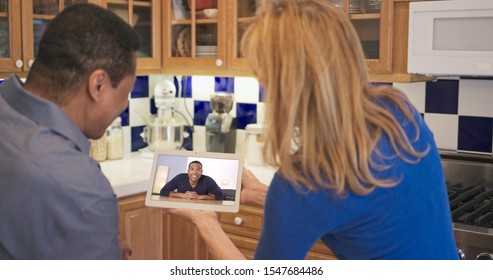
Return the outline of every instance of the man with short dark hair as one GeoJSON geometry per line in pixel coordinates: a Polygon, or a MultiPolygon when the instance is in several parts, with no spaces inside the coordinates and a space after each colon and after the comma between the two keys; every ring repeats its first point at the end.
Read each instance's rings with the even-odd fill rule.
{"type": "Polygon", "coordinates": [[[171,180],[161,189],[160,194],[162,196],[176,197],[188,199],[196,199],[223,200],[224,196],[220,188],[214,180],[210,177],[202,174],[203,171],[201,162],[197,161],[191,161],[188,166],[187,173],[182,173],[177,175],[171,180]]]}
{"type": "Polygon", "coordinates": [[[99,139],[110,124],[128,105],[128,95],[134,86],[136,75],[136,52],[139,47],[139,39],[134,30],[118,16],[107,10],[91,4],[79,4],[68,7],[52,21],[41,39],[38,54],[24,84],[15,74],[0,85],[0,175],[0,259],[118,259],[122,257],[119,241],[117,199],[109,182],[102,172],[97,162],[89,157],[89,139],[99,139]]]}

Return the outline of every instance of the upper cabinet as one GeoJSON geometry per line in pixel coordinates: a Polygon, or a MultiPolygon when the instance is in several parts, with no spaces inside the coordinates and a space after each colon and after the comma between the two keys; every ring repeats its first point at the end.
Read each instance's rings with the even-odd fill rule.
{"type": "Polygon", "coordinates": [[[227,76],[252,75],[245,61],[239,54],[239,41],[247,24],[253,19],[256,9],[264,4],[265,0],[165,0],[163,11],[163,47],[163,72],[169,74],[202,75],[222,75],[227,76]]]}
{"type": "Polygon", "coordinates": [[[360,38],[370,72],[375,73],[392,73],[392,60],[391,43],[392,25],[391,21],[392,17],[392,6],[393,2],[388,0],[329,0],[338,8],[349,17],[360,38]]]}
{"type": "Polygon", "coordinates": [[[28,72],[37,54],[40,41],[44,31],[55,16],[68,6],[79,3],[91,3],[103,6],[113,11],[133,26],[140,36],[142,46],[138,53],[138,70],[148,73],[152,71],[159,72],[162,67],[161,54],[161,20],[160,16],[161,6],[161,0],[143,0],[139,1],[131,0],[25,0],[21,1],[15,0],[0,0],[0,72],[2,77],[7,77],[12,73],[16,73],[23,77],[28,72]]]}
{"type": "Polygon", "coordinates": [[[246,73],[251,75],[251,71],[247,70],[249,67],[247,60],[242,55],[240,51],[240,45],[241,39],[249,23],[253,21],[256,11],[265,7],[266,1],[264,0],[235,0],[229,2],[228,9],[228,24],[229,22],[228,30],[229,32],[227,37],[228,39],[227,43],[228,47],[228,68],[236,73],[246,73]]]}
{"type": "Polygon", "coordinates": [[[114,12],[133,27],[139,36],[141,43],[141,47],[137,53],[138,61],[137,66],[138,72],[152,73],[154,69],[158,73],[162,67],[161,60],[162,49],[161,46],[161,0],[95,0],[96,3],[114,12]]]}
{"type": "Polygon", "coordinates": [[[428,80],[432,78],[422,75],[411,75],[407,74],[407,59],[408,23],[409,3],[417,0],[329,0],[348,16],[359,35],[366,58],[371,81],[380,82],[410,82],[428,80]]]}
{"type": "Polygon", "coordinates": [[[23,63],[21,45],[21,35],[20,6],[20,1],[14,0],[6,1],[8,0],[0,0],[0,70],[3,71],[17,72],[22,70],[23,63]]]}
{"type": "MultiPolygon", "coordinates": [[[[162,73],[174,75],[210,75],[233,76],[252,76],[247,60],[240,54],[240,42],[246,28],[253,19],[257,10],[265,7],[266,3],[273,0],[76,0],[0,0],[0,72],[4,72],[3,76],[7,76],[9,72],[17,72],[26,73],[34,60],[40,39],[49,22],[65,7],[75,3],[86,2],[95,3],[113,11],[135,28],[141,38],[142,46],[138,53],[138,71],[139,75],[162,73]]],[[[421,75],[411,75],[407,73],[407,58],[409,3],[423,0],[327,0],[336,5],[351,21],[359,34],[366,58],[371,81],[382,82],[409,82],[429,80],[433,78],[421,75]]]]}
{"type": "Polygon", "coordinates": [[[25,0],[21,1],[15,0],[0,0],[0,72],[16,73],[28,71],[34,60],[37,53],[40,40],[44,31],[53,18],[62,10],[68,6],[77,3],[82,3],[93,2],[90,0],[25,0]]]}
{"type": "MultiPolygon", "coordinates": [[[[163,53],[163,72],[169,74],[198,75],[222,75],[227,76],[252,75],[246,59],[241,56],[240,49],[240,40],[247,26],[253,19],[257,10],[263,8],[270,0],[165,0],[163,10],[163,53]]],[[[409,3],[417,0],[326,0],[333,3],[350,19],[358,33],[367,61],[371,81],[380,82],[410,82],[428,80],[432,78],[421,75],[413,75],[407,74],[407,44],[409,3]]]]}
{"type": "Polygon", "coordinates": [[[165,0],[163,11],[163,65],[164,73],[177,74],[183,73],[188,74],[205,74],[210,75],[211,71],[216,73],[224,71],[227,67],[226,48],[226,34],[227,30],[226,13],[226,0],[165,0]]]}

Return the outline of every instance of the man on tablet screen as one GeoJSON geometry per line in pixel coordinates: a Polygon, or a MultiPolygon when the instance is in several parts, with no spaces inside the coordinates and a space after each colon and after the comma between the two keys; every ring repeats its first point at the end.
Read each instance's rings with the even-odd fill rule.
{"type": "Polygon", "coordinates": [[[177,175],[171,180],[161,189],[160,194],[162,196],[176,197],[188,199],[211,200],[223,200],[224,196],[220,188],[214,180],[210,177],[202,174],[202,164],[198,161],[191,161],[188,166],[187,173],[182,173],[177,175]]]}

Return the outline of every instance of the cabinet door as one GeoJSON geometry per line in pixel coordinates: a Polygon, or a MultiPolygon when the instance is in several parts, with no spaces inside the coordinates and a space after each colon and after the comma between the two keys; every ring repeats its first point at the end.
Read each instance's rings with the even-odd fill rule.
{"type": "Polygon", "coordinates": [[[171,260],[193,260],[210,259],[205,243],[200,236],[195,226],[189,221],[175,215],[168,214],[165,215],[164,234],[164,258],[171,260]]]}
{"type": "Polygon", "coordinates": [[[226,68],[226,31],[225,12],[226,0],[164,0],[165,4],[163,10],[164,46],[163,50],[164,56],[164,63],[163,68],[167,73],[185,71],[189,74],[210,74],[211,69],[221,71],[226,68]]]}
{"type": "Polygon", "coordinates": [[[141,47],[137,53],[138,60],[137,67],[138,70],[159,70],[161,67],[161,20],[160,16],[161,6],[161,0],[100,0],[102,6],[114,12],[133,27],[140,37],[141,47]]]}
{"type": "Polygon", "coordinates": [[[135,196],[121,199],[120,198],[119,205],[120,218],[119,219],[121,236],[130,247],[132,251],[131,259],[136,260],[158,260],[163,259],[163,217],[159,208],[149,208],[145,206],[145,194],[135,196]]]}
{"type": "Polygon", "coordinates": [[[252,21],[257,9],[261,9],[265,4],[265,0],[235,0],[229,2],[228,11],[228,22],[230,26],[228,30],[228,68],[233,69],[248,69],[249,66],[246,60],[241,53],[240,46],[241,39],[248,25],[252,21]]]}
{"type": "Polygon", "coordinates": [[[46,29],[55,16],[59,14],[65,7],[78,3],[89,3],[96,0],[24,0],[22,3],[22,41],[23,63],[23,70],[28,72],[37,54],[40,41],[43,34],[46,29]]]}
{"type": "Polygon", "coordinates": [[[21,10],[20,5],[20,1],[16,0],[0,0],[0,71],[5,72],[18,72],[22,71],[22,66],[23,62],[22,59],[21,38],[21,27],[20,12],[21,10]]]}
{"type": "Polygon", "coordinates": [[[328,0],[337,6],[343,12],[349,17],[359,36],[367,60],[367,64],[371,73],[392,73],[392,14],[393,0],[328,0]]]}

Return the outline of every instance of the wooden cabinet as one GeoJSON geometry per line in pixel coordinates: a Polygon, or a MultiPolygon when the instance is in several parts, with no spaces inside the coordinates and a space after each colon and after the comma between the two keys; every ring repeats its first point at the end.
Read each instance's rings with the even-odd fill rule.
{"type": "Polygon", "coordinates": [[[22,40],[21,35],[21,19],[20,17],[21,5],[20,1],[14,0],[10,0],[6,1],[0,1],[0,71],[16,72],[21,71],[22,67],[21,63],[23,63],[22,56],[22,51],[21,44],[22,40]],[[16,61],[19,66],[16,65],[16,61]]]}
{"type": "Polygon", "coordinates": [[[239,40],[246,25],[251,21],[257,7],[264,4],[264,0],[192,0],[186,1],[166,0],[163,9],[163,53],[163,72],[172,75],[180,74],[187,75],[218,75],[229,76],[252,75],[245,61],[239,54],[239,40]],[[211,15],[207,10],[213,10],[211,15]]]}
{"type": "MultiPolygon", "coordinates": [[[[244,254],[247,259],[253,259],[254,254],[260,235],[263,219],[263,210],[260,208],[241,205],[239,213],[220,213],[220,221],[224,230],[240,251],[244,254]]],[[[332,260],[336,259],[332,252],[320,241],[318,241],[307,254],[306,259],[315,260],[332,260]]]]}
{"type": "Polygon", "coordinates": [[[119,199],[119,223],[121,236],[130,247],[132,251],[131,259],[140,260],[158,260],[164,258],[163,249],[163,234],[164,230],[163,225],[163,215],[159,208],[149,208],[145,206],[145,193],[119,199]]]}
{"type": "MultiPolygon", "coordinates": [[[[246,60],[241,56],[239,48],[241,37],[258,8],[264,7],[269,0],[220,0],[214,1],[192,0],[186,1],[166,0],[163,9],[163,48],[164,52],[163,61],[163,72],[168,74],[197,75],[248,76],[252,75],[246,60]],[[217,13],[213,18],[204,17],[202,3],[213,3],[217,13]],[[189,2],[190,6],[180,4],[189,2]]],[[[332,2],[342,10],[351,21],[355,27],[360,37],[367,61],[371,81],[380,82],[410,82],[430,80],[434,78],[421,75],[411,75],[407,73],[408,11],[410,2],[424,0],[326,0],[332,2]]]]}
{"type": "Polygon", "coordinates": [[[160,16],[161,6],[161,0],[38,0],[2,0],[0,4],[0,77],[8,77],[11,73],[15,73],[22,77],[26,76],[37,54],[39,43],[44,31],[53,18],[66,7],[78,3],[91,3],[105,7],[113,11],[133,26],[141,38],[142,47],[138,52],[138,73],[143,72],[148,73],[159,72],[162,66],[161,55],[161,20],[160,16]]]}
{"type": "Polygon", "coordinates": [[[185,1],[169,0],[165,0],[163,7],[163,72],[170,74],[186,74],[209,75],[212,73],[220,73],[226,70],[226,10],[226,0],[212,0],[208,1],[194,0],[185,1]],[[212,11],[206,16],[204,10],[212,11]]]}
{"type": "Polygon", "coordinates": [[[199,260],[210,259],[210,257],[204,242],[200,236],[195,226],[189,221],[175,215],[166,214],[164,217],[164,259],[175,260],[199,260]]]}
{"type": "Polygon", "coordinates": [[[159,72],[162,66],[162,62],[161,35],[162,31],[161,26],[161,0],[94,0],[100,5],[114,12],[133,27],[139,36],[141,43],[141,48],[137,51],[138,62],[137,64],[138,74],[145,73],[159,72]]]}
{"type": "Polygon", "coordinates": [[[337,6],[348,16],[359,35],[366,58],[371,81],[380,82],[410,82],[431,80],[432,78],[421,75],[411,75],[407,73],[407,63],[408,21],[409,3],[423,0],[329,0],[337,6]]]}
{"type": "Polygon", "coordinates": [[[242,55],[240,51],[240,45],[241,39],[248,25],[252,21],[257,9],[263,9],[266,4],[266,0],[236,0],[228,2],[230,3],[227,7],[228,36],[227,34],[228,58],[228,69],[238,75],[252,75],[249,69],[248,61],[242,55]]]}
{"type": "Polygon", "coordinates": [[[2,76],[8,77],[12,73],[19,73],[28,71],[34,60],[38,50],[38,46],[42,35],[44,31],[53,18],[62,10],[66,7],[76,3],[85,3],[97,1],[98,0],[25,0],[21,1],[15,0],[4,0],[0,2],[0,72],[3,72],[2,76]]]}
{"type": "MultiPolygon", "coordinates": [[[[163,213],[161,208],[145,207],[145,193],[142,193],[119,199],[119,208],[120,216],[119,220],[121,236],[132,250],[132,260],[204,260],[213,258],[208,251],[204,241],[200,236],[195,226],[189,221],[177,216],[163,213]]],[[[247,259],[253,259],[254,254],[260,235],[263,217],[263,210],[257,207],[241,206],[239,213],[220,213],[219,217],[222,227],[228,236],[247,259]]],[[[306,258],[313,260],[327,260],[336,259],[330,250],[319,240],[311,249],[306,258]]]]}
{"type": "Polygon", "coordinates": [[[185,260],[208,259],[210,258],[204,242],[199,235],[195,227],[192,223],[177,216],[163,213],[161,208],[145,207],[145,193],[142,193],[119,199],[119,224],[122,237],[132,250],[132,255],[130,258],[134,260],[185,260]]]}
{"type": "Polygon", "coordinates": [[[408,37],[409,15],[409,6],[410,2],[425,1],[427,0],[381,0],[384,1],[389,1],[393,2],[391,7],[392,15],[388,20],[392,23],[392,30],[391,35],[388,40],[390,48],[391,58],[391,73],[381,73],[373,71],[370,71],[370,77],[372,81],[389,82],[401,82],[405,83],[412,82],[427,81],[437,79],[434,77],[416,74],[408,74],[407,70],[408,48],[408,37]]]}
{"type": "Polygon", "coordinates": [[[392,54],[391,49],[392,27],[392,10],[393,4],[392,0],[329,0],[332,2],[348,16],[359,35],[370,73],[392,73],[392,54]]]}

